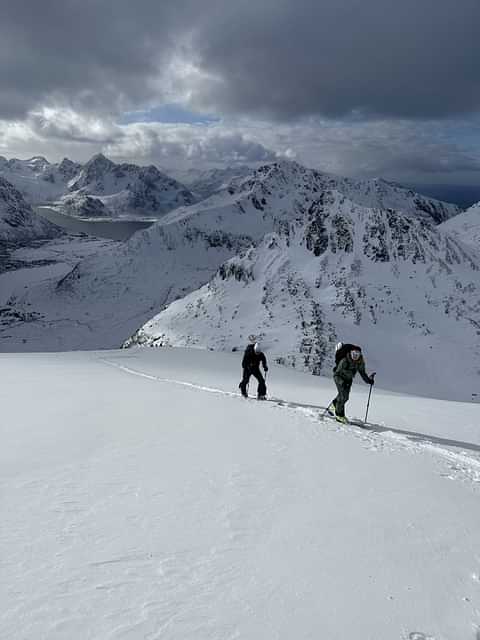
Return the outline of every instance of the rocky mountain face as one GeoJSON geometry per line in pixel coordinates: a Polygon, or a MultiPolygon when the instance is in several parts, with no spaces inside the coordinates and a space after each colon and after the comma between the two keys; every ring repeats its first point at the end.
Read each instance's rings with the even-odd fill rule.
{"type": "Polygon", "coordinates": [[[62,230],[35,213],[30,206],[24,199],[22,194],[10,183],[0,176],[0,243],[14,243],[43,238],[52,238],[62,235],[62,230]]]}

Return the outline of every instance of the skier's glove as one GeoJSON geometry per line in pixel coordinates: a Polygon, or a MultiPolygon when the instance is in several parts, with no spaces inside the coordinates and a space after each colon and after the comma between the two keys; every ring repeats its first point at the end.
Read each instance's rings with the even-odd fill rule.
{"type": "Polygon", "coordinates": [[[373,372],[370,376],[370,384],[373,385],[374,385],[376,372],[373,372]]]}
{"type": "Polygon", "coordinates": [[[268,372],[268,367],[264,367],[264,371],[267,372],[268,372]]]}

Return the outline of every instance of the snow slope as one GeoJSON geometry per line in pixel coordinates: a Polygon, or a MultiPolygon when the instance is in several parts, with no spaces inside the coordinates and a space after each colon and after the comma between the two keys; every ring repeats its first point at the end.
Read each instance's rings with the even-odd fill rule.
{"type": "Polygon", "coordinates": [[[16,242],[24,242],[42,238],[49,238],[61,236],[63,232],[60,228],[36,214],[23,198],[21,194],[11,183],[0,177],[0,244],[16,242]]]}
{"type": "MultiPolygon", "coordinates": [[[[394,395],[375,389],[371,410],[371,430],[320,420],[320,411],[333,394],[332,382],[272,366],[270,391],[292,402],[287,406],[243,400],[235,394],[239,373],[238,356],[197,351],[158,349],[120,352],[4,355],[0,357],[2,415],[0,459],[2,497],[0,637],[4,640],[56,638],[104,640],[158,638],[164,640],[306,638],[390,640],[477,640],[480,628],[480,558],[478,554],[480,465],[479,406],[394,395]]],[[[351,398],[350,412],[362,416],[365,404],[365,387],[357,385],[351,398]]]]}
{"type": "Polygon", "coordinates": [[[442,223],[442,228],[449,232],[453,233],[462,241],[473,246],[477,249],[480,249],[480,203],[477,203],[464,212],[442,223]]]}
{"type": "Polygon", "coordinates": [[[391,209],[373,209],[360,206],[336,191],[325,191],[303,216],[280,221],[258,246],[222,265],[210,283],[171,304],[140,329],[127,344],[190,346],[228,350],[244,348],[249,334],[254,333],[267,346],[277,362],[315,373],[329,374],[333,363],[334,346],[339,340],[361,344],[388,388],[468,401],[479,388],[478,348],[480,329],[480,253],[467,248],[423,217],[409,216],[391,209]]]}

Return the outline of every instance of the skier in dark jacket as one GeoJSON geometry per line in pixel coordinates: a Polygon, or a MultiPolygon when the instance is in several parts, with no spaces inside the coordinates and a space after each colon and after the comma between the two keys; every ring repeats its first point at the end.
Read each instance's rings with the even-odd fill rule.
{"type": "Polygon", "coordinates": [[[337,387],[338,393],[336,397],[328,408],[328,412],[335,417],[337,421],[344,423],[349,422],[345,416],[345,405],[348,400],[354,376],[358,372],[366,383],[370,385],[374,384],[375,371],[368,377],[365,368],[365,364],[360,347],[353,345],[348,345],[352,347],[339,361],[334,368],[334,380],[337,387]]]}
{"type": "Polygon", "coordinates": [[[257,342],[252,341],[246,348],[242,359],[243,375],[242,380],[239,385],[241,392],[244,397],[248,397],[247,388],[251,374],[258,380],[257,398],[260,400],[265,400],[267,391],[266,387],[265,380],[260,370],[260,364],[262,364],[264,371],[267,372],[268,368],[266,358],[264,354],[261,350],[257,342]]]}

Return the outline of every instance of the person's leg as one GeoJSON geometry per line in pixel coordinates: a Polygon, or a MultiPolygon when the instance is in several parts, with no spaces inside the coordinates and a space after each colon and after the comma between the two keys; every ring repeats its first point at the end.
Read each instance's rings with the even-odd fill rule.
{"type": "Polygon", "coordinates": [[[263,376],[259,369],[256,369],[252,371],[252,375],[254,375],[258,382],[257,395],[258,397],[262,397],[265,396],[267,391],[264,377],[263,376]]]}
{"type": "Polygon", "coordinates": [[[338,417],[345,417],[345,405],[348,400],[351,386],[344,382],[335,380],[338,390],[338,394],[334,401],[335,408],[335,412],[338,417]]]}
{"type": "Polygon", "coordinates": [[[243,373],[242,381],[240,382],[239,387],[243,396],[247,396],[248,395],[247,391],[247,387],[249,382],[250,376],[250,372],[248,368],[244,368],[243,373]]]}

